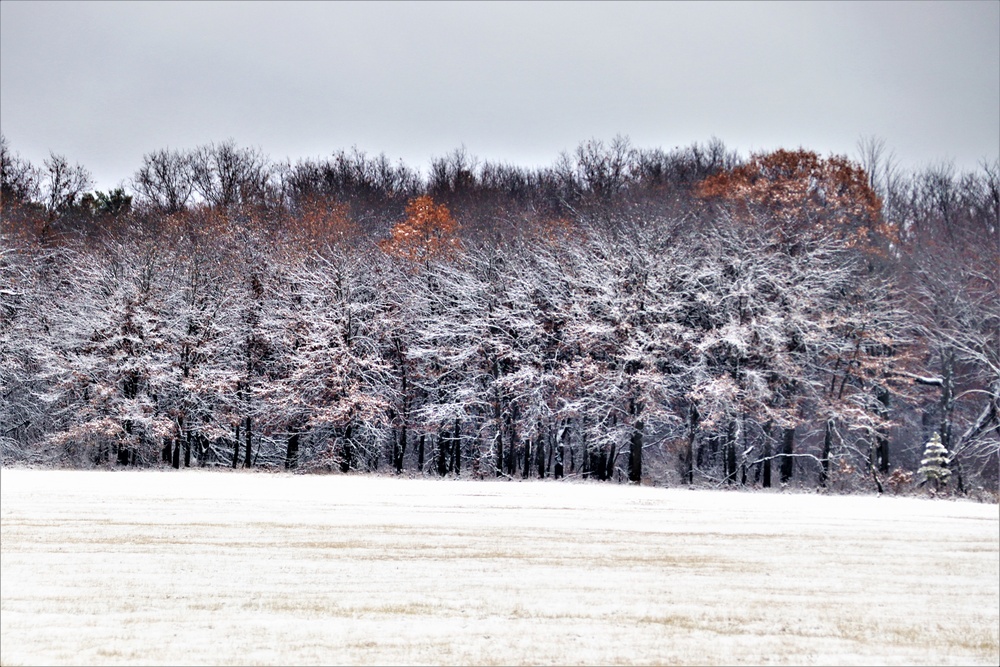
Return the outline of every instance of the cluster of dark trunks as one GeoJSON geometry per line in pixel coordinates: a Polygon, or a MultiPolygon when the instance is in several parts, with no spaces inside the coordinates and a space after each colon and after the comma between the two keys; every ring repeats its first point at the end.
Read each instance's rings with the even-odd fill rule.
{"type": "MultiPolygon", "coordinates": [[[[496,436],[492,448],[484,449],[481,437],[462,433],[461,422],[457,419],[433,433],[424,432],[411,437],[406,426],[393,431],[390,459],[395,473],[405,472],[408,448],[414,450],[410,457],[417,473],[460,476],[465,463],[471,476],[482,479],[488,476],[560,479],[570,474],[602,481],[615,480],[639,483],[643,475],[644,421],[635,420],[628,442],[620,447],[615,444],[588,445],[584,436],[574,443],[572,422],[566,419],[551,428],[538,424],[532,437],[520,438],[512,427],[507,429],[507,442],[496,436]]],[[[683,482],[693,485],[697,471],[721,470],[725,483],[771,487],[776,483],[786,484],[792,479],[795,467],[796,428],[773,429],[774,437],[763,438],[761,456],[752,461],[739,451],[741,446],[735,421],[723,434],[703,434],[698,431],[699,417],[696,407],[689,411],[689,436],[681,460],[684,469],[683,482]],[[772,441],[780,444],[772,452],[772,441]]],[[[219,438],[213,441],[201,433],[184,427],[180,418],[175,436],[164,439],[161,455],[162,462],[175,468],[212,465],[250,468],[256,465],[259,448],[254,449],[253,420],[249,416],[236,423],[232,438],[219,438]]],[[[380,456],[353,439],[350,424],[338,434],[333,460],[340,471],[377,470],[380,456]]],[[[309,434],[306,428],[292,427],[285,436],[284,469],[293,470],[299,468],[301,439],[309,434]]],[[[878,437],[872,448],[871,469],[874,482],[881,491],[880,475],[889,471],[888,438],[878,437]]],[[[830,478],[830,457],[833,446],[833,424],[827,423],[821,458],[820,485],[825,487],[830,478]]],[[[135,447],[118,446],[115,459],[119,465],[139,464],[135,447]]],[[[111,450],[101,449],[97,456],[106,460],[111,450]]],[[[764,431],[772,434],[772,426],[767,424],[764,431]]]]}

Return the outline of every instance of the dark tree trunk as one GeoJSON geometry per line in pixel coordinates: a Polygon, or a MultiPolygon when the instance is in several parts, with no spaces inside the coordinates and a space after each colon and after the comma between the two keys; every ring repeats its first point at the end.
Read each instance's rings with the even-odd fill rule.
{"type": "Polygon", "coordinates": [[[964,480],[964,473],[960,456],[954,456],[950,466],[955,479],[956,487],[956,491],[960,494],[965,495],[966,492],[964,480]]]}
{"type": "Polygon", "coordinates": [[[404,459],[407,442],[407,429],[405,423],[399,430],[398,440],[394,442],[393,462],[396,473],[399,474],[403,471],[404,459]]]}
{"type": "Polygon", "coordinates": [[[475,479],[484,479],[484,473],[482,469],[483,463],[483,451],[481,429],[474,428],[475,435],[473,437],[472,449],[470,453],[471,461],[472,474],[475,479]]]}
{"type": "Polygon", "coordinates": [[[772,485],[772,449],[771,445],[772,433],[771,422],[768,422],[764,429],[765,434],[764,441],[763,470],[763,475],[762,486],[769,489],[772,485]]]}
{"type": "MultiPolygon", "coordinates": [[[[555,479],[561,479],[564,475],[564,463],[566,451],[566,443],[569,439],[570,430],[568,425],[564,419],[563,427],[557,435],[557,439],[559,443],[556,452],[554,471],[554,475],[555,479]]],[[[571,467],[572,469],[572,460],[571,467]]]]}
{"type": "Polygon", "coordinates": [[[453,464],[450,466],[456,475],[460,475],[461,471],[462,443],[460,427],[460,421],[456,418],[454,422],[454,426],[452,444],[452,450],[453,464]]]}
{"type": "Polygon", "coordinates": [[[644,424],[642,420],[637,420],[634,425],[630,441],[628,475],[629,481],[633,483],[640,483],[642,474],[642,454],[644,434],[644,424]]]}
{"type": "Polygon", "coordinates": [[[613,480],[615,469],[615,463],[618,451],[616,445],[612,444],[606,462],[606,466],[603,479],[606,480],[613,480]]]}
{"type": "Polygon", "coordinates": [[[190,430],[185,432],[184,443],[184,467],[190,467],[191,461],[192,439],[192,434],[190,430]]]}
{"type": "Polygon", "coordinates": [[[233,443],[233,457],[232,467],[235,468],[239,467],[240,458],[241,436],[241,420],[238,420],[235,427],[235,437],[233,443]]]}
{"type": "Polygon", "coordinates": [[[350,423],[345,427],[343,441],[343,453],[340,464],[340,468],[341,472],[346,473],[350,471],[355,465],[355,460],[354,445],[352,439],[353,431],[352,426],[350,423]]]}
{"type": "Polygon", "coordinates": [[[495,469],[495,476],[499,477],[503,474],[504,456],[504,435],[502,431],[499,430],[495,435],[496,450],[495,469]]]}
{"type": "Polygon", "coordinates": [[[522,449],[520,453],[524,456],[521,457],[522,469],[522,478],[526,479],[530,476],[531,462],[531,442],[530,438],[525,438],[522,444],[522,449]]]}
{"type": "Polygon", "coordinates": [[[512,424],[510,435],[510,441],[508,445],[506,456],[506,460],[507,476],[513,477],[517,473],[518,457],[518,446],[516,429],[512,424]]]}
{"type": "Polygon", "coordinates": [[[397,474],[401,474],[404,468],[404,462],[405,454],[408,442],[407,425],[409,420],[409,409],[410,403],[408,385],[408,378],[405,363],[401,362],[404,358],[398,338],[397,341],[397,349],[401,363],[402,370],[401,378],[402,408],[402,417],[398,441],[394,441],[394,448],[393,463],[397,474]]]}
{"type": "MultiPolygon", "coordinates": [[[[734,433],[734,441],[737,440],[739,435],[742,434],[742,441],[740,444],[740,450],[743,454],[740,454],[740,482],[741,486],[746,486],[748,477],[748,466],[746,454],[751,451],[748,446],[748,441],[746,423],[746,418],[745,414],[741,414],[740,421],[740,427],[738,432],[734,433]]],[[[734,429],[736,424],[734,421],[734,429]]]]}
{"type": "Polygon", "coordinates": [[[642,454],[644,434],[644,423],[639,417],[642,411],[642,403],[632,398],[629,405],[629,413],[635,419],[630,439],[628,463],[628,478],[631,483],[640,483],[642,474],[642,454]]]}
{"type": "Polygon", "coordinates": [[[821,487],[826,487],[829,482],[830,458],[832,449],[834,421],[831,419],[826,421],[824,436],[823,449],[821,459],[821,469],[819,483],[821,487]]]}
{"type": "Polygon", "coordinates": [[[870,453],[870,459],[868,469],[877,492],[880,496],[884,492],[883,485],[878,475],[878,473],[873,461],[876,455],[874,447],[870,453]]]}
{"type": "Polygon", "coordinates": [[[203,467],[207,464],[208,444],[207,438],[203,434],[199,433],[195,435],[195,443],[197,447],[196,456],[197,454],[197,460],[199,467],[203,467]]]}
{"type": "Polygon", "coordinates": [[[689,409],[689,430],[684,463],[685,471],[685,480],[689,486],[693,484],[694,458],[694,448],[697,437],[698,428],[700,417],[696,405],[692,403],[689,409]]]}
{"type": "Polygon", "coordinates": [[[794,449],[795,427],[783,429],[782,453],[779,473],[780,483],[785,484],[792,478],[794,469],[794,449]]]}
{"type": "Polygon", "coordinates": [[[538,477],[543,480],[546,475],[546,468],[545,443],[543,431],[541,424],[538,424],[538,432],[536,436],[536,442],[535,459],[538,477]]]}
{"type": "Polygon", "coordinates": [[[293,426],[290,428],[287,440],[285,469],[297,469],[298,461],[299,441],[300,435],[297,428],[293,426]]]}
{"type": "MultiPolygon", "coordinates": [[[[950,453],[953,447],[952,439],[953,435],[953,415],[955,403],[954,394],[954,351],[949,348],[941,352],[942,362],[941,395],[940,405],[942,414],[939,433],[942,444],[950,453]]],[[[885,403],[888,412],[888,399],[885,403]]]]}
{"type": "Polygon", "coordinates": [[[546,463],[546,474],[551,476],[555,449],[555,435],[551,426],[546,429],[547,454],[546,463]]]}
{"type": "Polygon", "coordinates": [[[737,460],[736,449],[737,445],[733,426],[735,424],[731,424],[728,432],[725,437],[724,453],[725,461],[724,465],[725,469],[725,479],[728,485],[736,482],[737,468],[737,460]]]}
{"type": "Polygon", "coordinates": [[[174,442],[174,448],[172,458],[172,466],[176,469],[180,469],[181,459],[181,455],[183,426],[184,416],[178,416],[176,423],[176,428],[174,442]]]}
{"type": "Polygon", "coordinates": [[[245,430],[244,434],[245,440],[245,449],[243,467],[248,468],[252,467],[252,421],[250,416],[245,417],[245,430]]]}
{"type": "MultiPolygon", "coordinates": [[[[889,457],[889,439],[886,427],[880,427],[877,432],[876,438],[875,459],[875,464],[879,472],[884,473],[888,473],[890,464],[889,457]]],[[[891,394],[887,388],[877,387],[877,397],[880,404],[879,415],[882,419],[887,420],[889,416],[891,394]]]]}
{"type": "Polygon", "coordinates": [[[163,447],[161,451],[161,458],[163,463],[170,464],[172,455],[172,445],[170,437],[164,437],[163,442],[163,447]]]}
{"type": "Polygon", "coordinates": [[[421,434],[418,441],[418,472],[422,474],[424,470],[425,456],[425,440],[426,436],[423,434],[421,434]]]}
{"type": "Polygon", "coordinates": [[[448,471],[448,451],[451,439],[449,433],[446,431],[439,431],[438,440],[438,462],[437,464],[439,476],[445,476],[448,471]]]}

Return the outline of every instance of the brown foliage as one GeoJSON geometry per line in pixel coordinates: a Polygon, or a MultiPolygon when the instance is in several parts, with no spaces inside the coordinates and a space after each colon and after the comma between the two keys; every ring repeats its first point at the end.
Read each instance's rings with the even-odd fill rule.
{"type": "Polygon", "coordinates": [[[295,240],[311,244],[320,243],[330,243],[336,245],[346,245],[356,239],[360,233],[358,226],[351,220],[349,207],[335,200],[318,195],[305,198],[299,202],[297,214],[292,225],[295,240]]]}
{"type": "Polygon", "coordinates": [[[775,221],[783,238],[792,240],[810,236],[831,234],[848,242],[851,246],[875,251],[897,240],[896,230],[881,217],[882,203],[870,185],[868,176],[861,166],[839,155],[821,159],[817,153],[802,149],[791,151],[781,149],[773,152],[753,154],[747,163],[705,178],[696,187],[696,194],[703,199],[727,201],[735,205],[737,215],[751,220],[763,215],[775,221]]]}
{"type": "Polygon", "coordinates": [[[48,217],[43,207],[39,204],[30,202],[4,201],[0,200],[0,234],[7,236],[11,239],[15,239],[22,244],[30,244],[36,242],[48,242],[51,236],[48,217]]]}
{"type": "Polygon", "coordinates": [[[415,261],[426,261],[446,254],[459,247],[460,242],[457,236],[458,225],[446,206],[436,204],[430,196],[424,195],[410,200],[406,208],[405,219],[392,228],[390,237],[379,242],[379,246],[385,253],[415,261]]]}

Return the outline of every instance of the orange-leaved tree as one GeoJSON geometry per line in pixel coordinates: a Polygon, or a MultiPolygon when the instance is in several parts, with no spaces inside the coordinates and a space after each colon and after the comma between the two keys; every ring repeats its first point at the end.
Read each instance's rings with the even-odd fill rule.
{"type": "Polygon", "coordinates": [[[320,243],[327,243],[335,245],[347,245],[357,240],[361,234],[361,228],[351,219],[349,206],[334,199],[317,195],[304,197],[298,202],[290,222],[290,236],[295,240],[310,246],[320,243]]]}
{"type": "Polygon", "coordinates": [[[727,201],[735,205],[737,215],[751,219],[765,219],[777,224],[779,234],[785,241],[796,242],[814,235],[831,235],[846,241],[850,246],[870,250],[880,250],[897,239],[895,231],[881,216],[881,200],[872,188],[867,174],[861,166],[842,156],[819,157],[817,153],[801,149],[794,151],[780,149],[772,152],[753,154],[746,163],[705,178],[697,185],[696,192],[702,199],[727,201]]]}
{"type": "Polygon", "coordinates": [[[390,237],[379,242],[379,246],[385,253],[415,261],[427,261],[449,253],[459,247],[460,243],[457,236],[458,224],[444,204],[436,204],[430,196],[423,195],[408,201],[405,212],[405,219],[392,228],[390,237]]]}

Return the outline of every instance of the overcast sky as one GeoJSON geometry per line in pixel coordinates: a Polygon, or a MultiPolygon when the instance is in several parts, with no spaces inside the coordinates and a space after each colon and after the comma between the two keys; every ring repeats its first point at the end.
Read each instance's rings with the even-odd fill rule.
{"type": "Polygon", "coordinates": [[[1000,153],[1000,2],[668,3],[415,3],[281,3],[21,2],[6,0],[0,3],[0,126],[12,149],[39,165],[51,149],[92,170],[98,188],[106,189],[132,176],[147,151],[190,147],[231,138],[242,145],[259,147],[274,160],[324,156],[352,145],[425,169],[429,160],[464,144],[476,156],[531,166],[547,165],[583,140],[628,135],[636,146],[671,148],[717,137],[740,152],[797,146],[854,156],[861,135],[881,136],[905,168],[917,168],[949,159],[963,169],[1000,153]]]}

